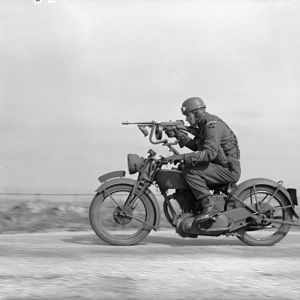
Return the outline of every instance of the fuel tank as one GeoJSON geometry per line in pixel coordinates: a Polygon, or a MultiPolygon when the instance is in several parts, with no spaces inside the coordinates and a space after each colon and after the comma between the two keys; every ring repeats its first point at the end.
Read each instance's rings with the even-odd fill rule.
{"type": "Polygon", "coordinates": [[[189,187],[185,181],[183,177],[182,172],[178,170],[162,169],[157,174],[156,181],[160,188],[164,190],[173,189],[189,189],[189,187]]]}

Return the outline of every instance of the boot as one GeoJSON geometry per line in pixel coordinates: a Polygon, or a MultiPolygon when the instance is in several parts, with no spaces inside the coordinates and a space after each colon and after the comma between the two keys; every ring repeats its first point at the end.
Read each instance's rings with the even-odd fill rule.
{"type": "Polygon", "coordinates": [[[199,200],[196,205],[196,211],[195,222],[198,223],[206,222],[220,212],[219,208],[215,206],[211,197],[212,196],[208,196],[199,200]],[[202,211],[199,211],[197,208],[201,207],[200,206],[202,207],[202,211]]]}

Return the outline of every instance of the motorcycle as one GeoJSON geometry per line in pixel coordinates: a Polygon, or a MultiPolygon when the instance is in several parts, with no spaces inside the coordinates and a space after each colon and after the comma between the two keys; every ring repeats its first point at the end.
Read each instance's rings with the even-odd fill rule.
{"type": "MultiPolygon", "coordinates": [[[[300,226],[300,224],[293,221],[293,217],[299,218],[294,207],[298,205],[296,192],[294,188],[285,188],[282,181],[277,182],[266,178],[253,178],[237,184],[229,184],[209,186],[212,197],[220,212],[208,220],[199,224],[195,222],[194,198],[192,193],[184,179],[180,168],[163,168],[168,164],[164,157],[156,158],[156,152],[150,149],[146,158],[133,154],[127,154],[128,169],[130,174],[138,174],[137,180],[126,178],[124,170],[106,173],[98,178],[101,184],[97,189],[89,209],[89,220],[92,228],[99,238],[112,245],[128,246],[136,244],[145,239],[152,230],[158,230],[160,225],[161,211],[160,206],[156,197],[150,188],[153,184],[157,187],[164,199],[162,209],[167,220],[182,238],[196,238],[200,236],[235,236],[247,245],[258,246],[272,246],[284,238],[292,226],[300,226]]],[[[142,123],[122,123],[126,124],[136,124],[145,136],[149,136],[146,127],[151,129],[149,137],[150,143],[166,146],[175,154],[180,154],[174,146],[179,141],[171,142],[167,139],[162,139],[162,134],[167,123],[158,123],[153,121],[142,123]]],[[[178,125],[178,120],[171,126],[178,125]]]]}

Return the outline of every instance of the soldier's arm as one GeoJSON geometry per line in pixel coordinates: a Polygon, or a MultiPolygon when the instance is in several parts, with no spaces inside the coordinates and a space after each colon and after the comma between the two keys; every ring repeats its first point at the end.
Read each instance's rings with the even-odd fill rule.
{"type": "Polygon", "coordinates": [[[193,151],[197,151],[197,146],[194,141],[194,140],[191,139],[185,146],[186,147],[193,151]]]}
{"type": "Polygon", "coordinates": [[[206,162],[214,161],[217,156],[219,148],[220,148],[221,144],[221,139],[223,131],[223,124],[219,122],[209,124],[206,129],[206,137],[202,146],[202,150],[201,150],[191,153],[184,154],[184,159],[186,163],[190,164],[201,161],[206,162]]]}
{"type": "Polygon", "coordinates": [[[179,130],[178,129],[175,133],[175,135],[178,141],[179,141],[179,145],[181,148],[186,147],[190,149],[190,150],[197,151],[197,145],[195,139],[190,138],[186,132],[183,132],[179,130]]]}
{"type": "Polygon", "coordinates": [[[195,126],[188,126],[190,127],[186,127],[187,131],[193,135],[196,136],[199,132],[199,128],[195,126]]]}

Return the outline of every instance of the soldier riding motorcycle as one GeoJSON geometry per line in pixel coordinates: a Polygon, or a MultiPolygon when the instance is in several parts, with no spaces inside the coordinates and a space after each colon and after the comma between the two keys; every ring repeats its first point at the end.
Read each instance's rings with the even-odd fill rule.
{"type": "Polygon", "coordinates": [[[214,206],[214,203],[207,185],[223,185],[231,183],[236,183],[240,177],[241,169],[239,160],[240,156],[238,141],[235,135],[226,123],[217,116],[209,114],[206,110],[206,106],[203,100],[197,97],[192,97],[184,101],[181,110],[187,121],[191,126],[194,139],[189,138],[188,135],[177,129],[165,131],[168,136],[175,136],[178,138],[180,147],[187,147],[194,152],[171,156],[165,159],[170,162],[184,161],[183,176],[188,184],[195,198],[195,208],[197,212],[196,222],[201,222],[207,220],[219,211],[218,207],[214,206]]]}
{"type": "MultiPolygon", "coordinates": [[[[103,240],[112,245],[132,245],[141,242],[153,229],[158,231],[160,222],[160,207],[155,196],[149,188],[152,184],[158,188],[164,199],[163,210],[166,218],[180,236],[196,238],[200,235],[211,236],[234,235],[248,245],[270,246],[280,241],[288,232],[292,225],[300,226],[300,224],[293,222],[293,217],[298,218],[294,208],[297,203],[296,189],[287,189],[283,187],[282,181],[276,182],[270,179],[260,178],[249,179],[237,185],[235,183],[239,179],[240,171],[238,159],[239,155],[236,138],[228,126],[222,120],[206,114],[206,122],[203,128],[212,127],[218,122],[229,141],[223,140],[223,152],[217,151],[212,166],[220,172],[220,176],[216,178],[212,173],[213,169],[202,168],[198,171],[197,164],[199,160],[206,164],[213,152],[197,148],[197,138],[201,139],[201,132],[190,121],[191,127],[185,127],[183,121],[169,122],[154,122],[122,123],[127,124],[136,124],[145,136],[149,136],[150,143],[166,146],[173,152],[174,156],[156,158],[156,154],[153,150],[149,150],[147,159],[135,154],[128,154],[127,158],[129,174],[139,174],[136,180],[125,177],[125,171],[116,171],[105,174],[99,177],[101,184],[97,190],[90,206],[89,215],[91,225],[96,234],[103,240]],[[181,154],[173,147],[179,143],[181,147],[185,146],[198,153],[181,154]],[[163,168],[170,163],[181,162],[177,169],[163,168]],[[175,143],[162,138],[163,132],[169,137],[176,137],[175,143]],[[195,139],[190,139],[187,133],[194,135],[195,139]],[[195,181],[195,175],[202,180],[195,181]],[[147,128],[151,130],[149,135],[147,128]]],[[[183,103],[183,112],[189,119],[192,108],[205,105],[200,98],[191,98],[183,103]]]]}

